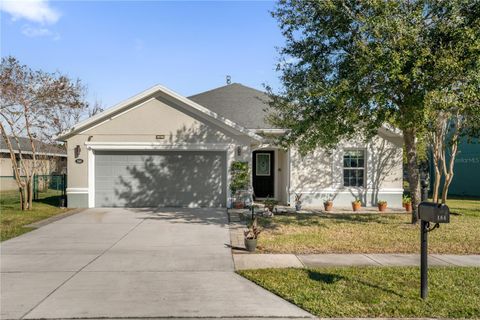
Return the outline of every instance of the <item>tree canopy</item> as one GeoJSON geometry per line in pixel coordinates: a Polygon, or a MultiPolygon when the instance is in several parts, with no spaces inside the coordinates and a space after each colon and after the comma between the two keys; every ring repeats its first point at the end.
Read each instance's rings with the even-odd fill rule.
{"type": "Polygon", "coordinates": [[[404,130],[412,129],[419,130],[426,124],[426,95],[450,88],[478,97],[480,66],[479,58],[480,50],[480,5],[478,1],[382,1],[378,0],[356,1],[337,1],[281,0],[273,15],[278,21],[287,44],[281,49],[282,60],[278,66],[284,88],[273,104],[274,116],[270,118],[276,125],[292,129],[285,139],[299,144],[302,150],[310,150],[318,145],[333,146],[342,138],[356,135],[359,128],[369,135],[373,135],[381,124],[388,122],[404,130]]]}
{"type": "Polygon", "coordinates": [[[367,139],[375,134],[380,126],[387,123],[403,130],[413,201],[418,204],[418,177],[416,139],[425,129],[428,123],[431,108],[438,108],[433,99],[448,95],[471,105],[478,104],[480,92],[480,3],[475,0],[421,0],[401,1],[367,0],[363,1],[347,0],[280,0],[272,15],[277,19],[286,42],[280,50],[281,59],[277,69],[281,71],[282,91],[276,94],[270,91],[272,99],[270,121],[276,126],[290,129],[281,142],[297,145],[300,151],[305,153],[319,146],[334,147],[339,141],[363,134],[367,139]]]}

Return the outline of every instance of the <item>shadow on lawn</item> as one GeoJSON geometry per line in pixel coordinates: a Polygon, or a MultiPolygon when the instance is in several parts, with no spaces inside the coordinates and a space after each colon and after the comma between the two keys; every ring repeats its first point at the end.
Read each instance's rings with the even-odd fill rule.
{"type": "Polygon", "coordinates": [[[322,273],[313,271],[309,270],[311,271],[308,271],[309,277],[312,280],[325,283],[327,284],[331,284],[335,283],[340,280],[345,280],[346,278],[340,275],[333,274],[327,273],[322,273]]]}
{"type": "Polygon", "coordinates": [[[62,196],[61,195],[57,195],[55,196],[51,196],[43,198],[41,198],[34,201],[37,202],[47,204],[53,206],[59,206],[60,204],[60,200],[62,196]]]}
{"type": "Polygon", "coordinates": [[[310,270],[308,272],[310,279],[316,281],[321,282],[327,284],[333,284],[341,280],[359,283],[370,288],[380,290],[387,293],[398,296],[399,297],[404,298],[405,296],[393,290],[379,286],[379,285],[360,280],[351,278],[345,277],[341,275],[328,273],[322,273],[310,270]]]}

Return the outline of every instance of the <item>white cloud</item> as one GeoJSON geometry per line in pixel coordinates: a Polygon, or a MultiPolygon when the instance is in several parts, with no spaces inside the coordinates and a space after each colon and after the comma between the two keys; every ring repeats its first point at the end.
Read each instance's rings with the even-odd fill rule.
{"type": "Polygon", "coordinates": [[[22,33],[27,36],[30,37],[35,37],[50,36],[53,34],[49,29],[41,27],[39,28],[37,28],[29,26],[24,26],[22,29],[22,33]]]}
{"type": "Polygon", "coordinates": [[[42,27],[33,27],[29,25],[24,25],[22,28],[21,32],[26,36],[31,37],[50,37],[54,40],[60,40],[61,37],[58,33],[54,32],[49,29],[42,27]]]}
{"type": "Polygon", "coordinates": [[[26,20],[42,24],[53,24],[57,22],[60,17],[60,13],[54,9],[49,6],[48,0],[2,0],[0,3],[0,9],[10,14],[13,20],[25,19],[26,20]]]}

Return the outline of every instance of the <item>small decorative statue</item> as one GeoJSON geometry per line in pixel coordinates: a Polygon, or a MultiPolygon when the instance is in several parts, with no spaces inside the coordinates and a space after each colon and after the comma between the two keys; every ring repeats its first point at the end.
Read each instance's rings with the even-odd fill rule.
{"type": "Polygon", "coordinates": [[[296,192],[295,197],[295,209],[296,211],[300,211],[302,207],[302,203],[301,198],[302,198],[302,194],[297,194],[296,192]]]}

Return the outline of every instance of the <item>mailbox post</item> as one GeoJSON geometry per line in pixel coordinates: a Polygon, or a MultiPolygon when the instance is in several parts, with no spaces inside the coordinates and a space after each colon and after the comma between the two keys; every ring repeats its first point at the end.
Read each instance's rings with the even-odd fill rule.
{"type": "Polygon", "coordinates": [[[421,298],[425,300],[428,295],[428,236],[429,222],[422,220],[421,221],[421,273],[421,298]]]}
{"type": "Polygon", "coordinates": [[[428,232],[432,231],[437,228],[438,228],[440,223],[449,223],[449,219],[450,213],[447,205],[428,202],[421,202],[418,207],[419,217],[421,221],[421,295],[420,293],[422,299],[426,299],[428,295],[428,232]],[[435,223],[434,227],[430,228],[430,223],[435,223]]]}

